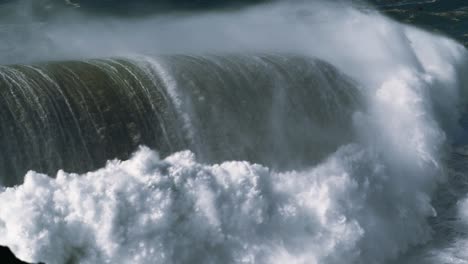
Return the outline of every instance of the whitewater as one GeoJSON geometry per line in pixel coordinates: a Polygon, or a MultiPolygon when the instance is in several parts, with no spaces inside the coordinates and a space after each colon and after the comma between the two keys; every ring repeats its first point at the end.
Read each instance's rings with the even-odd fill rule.
{"type": "MultiPolygon", "coordinates": [[[[69,263],[466,263],[468,239],[467,156],[462,150],[468,142],[465,120],[468,55],[465,47],[450,38],[396,22],[371,9],[358,8],[347,2],[304,1],[281,1],[234,11],[159,16],[127,21],[89,19],[86,26],[54,24],[44,30],[55,52],[36,52],[45,47],[22,47],[28,51],[24,57],[8,58],[0,68],[0,121],[0,158],[0,245],[8,246],[18,258],[28,262],[69,263]]],[[[76,13],[76,21],[85,21],[84,17],[76,13]]]]}

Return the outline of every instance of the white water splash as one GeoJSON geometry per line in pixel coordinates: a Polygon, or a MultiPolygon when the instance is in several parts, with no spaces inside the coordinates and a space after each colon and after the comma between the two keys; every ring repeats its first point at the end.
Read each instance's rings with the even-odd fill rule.
{"type": "MultiPolygon", "coordinates": [[[[278,173],[261,166],[242,162],[228,162],[217,165],[205,165],[196,162],[191,152],[181,152],[161,161],[151,150],[142,149],[129,161],[111,162],[103,169],[80,176],[60,172],[55,180],[33,172],[28,174],[24,184],[15,188],[2,190],[0,194],[0,244],[9,246],[20,258],[30,261],[44,261],[51,264],[75,260],[81,263],[360,263],[379,263],[396,258],[414,246],[431,240],[431,230],[426,218],[437,215],[431,204],[431,197],[438,183],[444,180],[442,156],[453,126],[458,116],[461,90],[465,84],[460,73],[466,58],[466,50],[454,41],[393,22],[373,12],[364,13],[351,8],[312,4],[295,5],[279,4],[234,14],[212,14],[165,22],[150,31],[162,36],[156,46],[166,52],[204,52],[283,51],[318,57],[336,66],[359,82],[368,100],[367,111],[354,115],[359,136],[354,144],[343,146],[318,166],[302,171],[278,173]],[[204,29],[214,26],[210,34],[204,29]],[[176,37],[166,32],[178,32],[176,37]]],[[[448,253],[447,259],[464,258],[461,245],[448,253]]],[[[77,49],[87,55],[101,54],[98,43],[92,53],[82,47],[77,49]]],[[[147,36],[148,27],[141,27],[132,41],[137,41],[139,35],[147,36]]],[[[92,32],[87,35],[76,34],[75,38],[93,38],[92,32]]],[[[101,53],[111,56],[119,49],[101,53]]],[[[60,29],[52,33],[60,40],[60,29]]]]}
{"type": "Polygon", "coordinates": [[[16,188],[7,189],[0,193],[0,201],[5,203],[0,209],[0,243],[9,245],[19,258],[29,261],[42,261],[52,264],[73,260],[83,263],[333,263],[360,261],[378,262],[397,253],[404,247],[428,237],[430,229],[419,226],[420,217],[431,213],[428,197],[421,193],[417,194],[418,200],[410,201],[388,194],[393,201],[383,208],[379,192],[386,192],[386,170],[373,155],[353,144],[342,148],[320,166],[299,172],[276,173],[264,167],[244,162],[229,162],[210,166],[197,163],[190,152],[180,152],[160,161],[156,153],[143,147],[128,162],[112,161],[103,169],[83,175],[76,175],[59,172],[56,179],[32,172],[28,173],[24,184],[16,188]],[[375,245],[382,249],[374,250],[375,245]],[[409,228],[413,232],[405,232],[409,228]]]}

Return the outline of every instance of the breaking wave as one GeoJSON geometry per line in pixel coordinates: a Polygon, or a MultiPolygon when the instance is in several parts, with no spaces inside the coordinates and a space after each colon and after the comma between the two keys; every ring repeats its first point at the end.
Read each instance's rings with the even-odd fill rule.
{"type": "MultiPolygon", "coordinates": [[[[466,134],[461,121],[465,110],[466,50],[455,41],[389,20],[372,11],[360,11],[343,4],[281,2],[238,12],[244,20],[229,26],[232,14],[213,14],[182,18],[169,28],[193,29],[210,21],[218,21],[217,29],[227,29],[217,42],[236,38],[245,41],[241,50],[227,45],[215,50],[218,55],[204,55],[204,50],[189,49],[181,55],[135,56],[103,60],[83,60],[4,66],[0,70],[1,165],[0,216],[0,244],[8,246],[24,261],[52,263],[371,263],[417,261],[439,263],[441,259],[467,261],[460,248],[465,245],[466,213],[465,193],[455,188],[464,181],[462,170],[452,166],[452,147],[463,143],[466,134]],[[444,233],[443,224],[450,225],[455,232],[444,233]],[[329,16],[337,19],[322,23],[329,16]]],[[[194,39],[202,44],[206,34],[194,39]]]]}

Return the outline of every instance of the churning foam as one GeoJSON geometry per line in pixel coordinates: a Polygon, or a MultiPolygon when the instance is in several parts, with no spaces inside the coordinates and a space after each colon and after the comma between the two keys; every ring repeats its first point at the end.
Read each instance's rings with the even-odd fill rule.
{"type": "Polygon", "coordinates": [[[386,192],[387,171],[377,158],[357,145],[348,145],[343,147],[320,165],[305,171],[277,173],[259,165],[242,162],[227,162],[216,165],[198,164],[189,151],[176,153],[162,161],[154,151],[142,147],[128,162],[112,161],[103,169],[82,175],[59,172],[56,179],[33,172],[27,174],[23,185],[0,193],[0,200],[7,202],[0,210],[0,242],[10,246],[17,256],[27,261],[44,261],[51,264],[77,260],[82,263],[334,263],[361,261],[379,262],[390,256],[395,256],[402,248],[428,238],[431,230],[420,223],[421,217],[432,213],[427,196],[420,192],[414,201],[407,201],[394,194],[389,194],[390,201],[383,201],[380,192],[386,192]]]}
{"type": "MultiPolygon", "coordinates": [[[[240,15],[244,19],[233,24],[230,15],[214,15],[182,19],[169,28],[196,27],[214,21],[220,22],[216,28],[225,26],[224,36],[218,39],[205,32],[192,35],[200,47],[208,39],[222,51],[220,43],[230,38],[244,41],[241,49],[296,52],[306,56],[315,56],[329,62],[358,81],[368,100],[367,111],[356,113],[354,122],[359,134],[352,144],[344,145],[315,167],[299,171],[276,172],[262,166],[240,161],[212,165],[200,164],[190,152],[176,153],[162,160],[155,152],[142,147],[129,161],[111,161],[105,168],[82,175],[59,172],[56,179],[30,171],[21,186],[0,190],[0,244],[7,245],[21,258],[28,261],[44,261],[48,263],[63,263],[72,260],[82,263],[378,263],[395,258],[412,247],[431,240],[431,229],[426,219],[437,214],[431,204],[431,196],[440,181],[444,181],[444,152],[459,113],[461,89],[466,85],[460,72],[466,60],[466,50],[454,41],[393,22],[373,12],[361,12],[349,7],[330,6],[315,2],[311,4],[278,4],[246,11],[240,15]]],[[[462,256],[460,247],[446,252],[462,256]]],[[[463,201],[460,212],[466,211],[463,201]]],[[[237,48],[227,47],[228,52],[237,48]]]]}

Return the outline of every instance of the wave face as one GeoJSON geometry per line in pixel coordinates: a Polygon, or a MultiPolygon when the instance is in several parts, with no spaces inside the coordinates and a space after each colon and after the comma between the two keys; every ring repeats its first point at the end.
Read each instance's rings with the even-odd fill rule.
{"type": "MultiPolygon", "coordinates": [[[[175,21],[150,20],[153,32],[160,34],[159,50],[163,56],[127,56],[120,59],[66,61],[1,67],[0,103],[3,185],[17,185],[11,188],[0,186],[0,244],[8,246],[21,259],[32,262],[61,263],[415,263],[467,262],[463,247],[467,244],[466,159],[462,145],[467,143],[465,119],[468,55],[464,47],[452,40],[392,21],[370,10],[359,11],[346,3],[290,3],[282,2],[231,13],[207,14],[180,18],[175,21]],[[219,55],[206,55],[208,50],[219,55]]],[[[91,56],[108,46],[96,40],[96,48],[80,47],[80,53],[91,56]]],[[[148,43],[143,43],[138,52],[148,51],[152,39],[148,36],[148,43]]],[[[116,25],[116,32],[125,32],[128,27],[116,25]]],[[[110,48],[101,55],[115,55],[110,48]]]]}
{"type": "Polygon", "coordinates": [[[68,171],[83,172],[99,168],[110,158],[126,159],[141,144],[157,149],[164,155],[183,149],[192,149],[202,161],[211,162],[236,159],[253,161],[283,169],[308,165],[324,157],[352,138],[351,114],[358,108],[360,95],[353,82],[330,65],[322,61],[294,56],[267,55],[263,56],[179,56],[153,58],[79,61],[59,62],[33,66],[23,65],[1,67],[1,112],[0,119],[2,124],[0,173],[3,185],[20,184],[25,173],[31,169],[51,174],[62,168],[68,171]]]}
{"type": "Polygon", "coordinates": [[[132,64],[124,61],[96,61],[85,62],[50,63],[38,66],[4,66],[1,70],[2,81],[1,104],[2,136],[0,140],[2,149],[0,171],[3,184],[10,185],[21,183],[23,174],[30,169],[51,173],[61,168],[73,171],[84,171],[104,165],[106,159],[116,157],[124,158],[142,142],[169,151],[171,147],[164,130],[163,113],[170,111],[164,96],[144,73],[132,64]]]}

